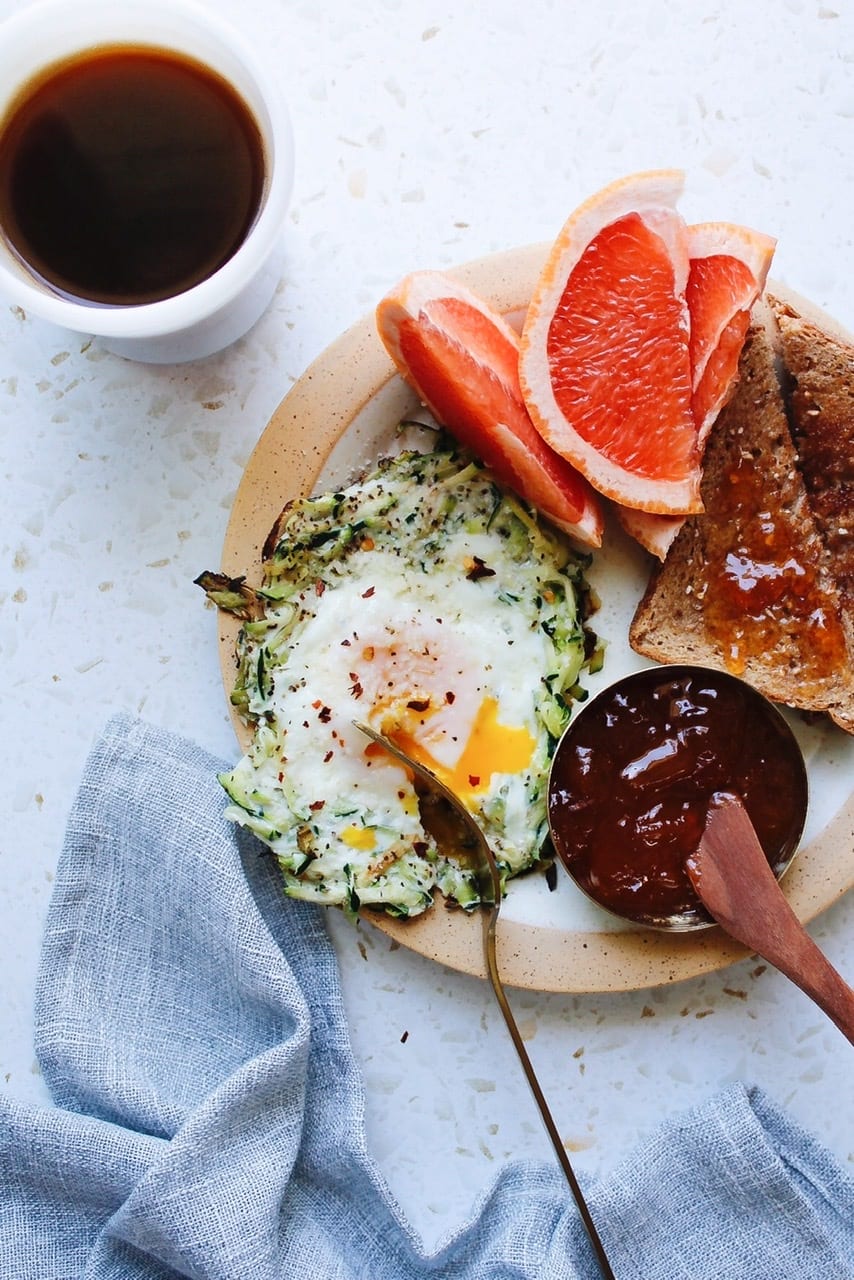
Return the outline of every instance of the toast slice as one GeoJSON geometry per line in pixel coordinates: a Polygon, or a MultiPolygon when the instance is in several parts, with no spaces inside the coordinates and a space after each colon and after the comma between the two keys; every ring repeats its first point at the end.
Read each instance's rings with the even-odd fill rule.
{"type": "Polygon", "coordinates": [[[810,712],[825,712],[847,732],[854,733],[854,643],[843,621],[841,593],[835,578],[832,556],[814,518],[792,438],[775,355],[776,329],[772,308],[762,301],[756,307],[742,354],[739,381],[733,396],[718,418],[706,448],[702,489],[705,512],[685,520],[662,565],[656,566],[630,626],[629,641],[637,653],[660,662],[686,662],[727,670],[740,676],[772,700],[810,712]]]}
{"type": "Polygon", "coordinates": [[[854,340],[843,331],[830,327],[826,317],[815,312],[807,302],[769,298],[775,314],[784,369],[783,388],[788,407],[792,433],[813,516],[830,555],[849,636],[854,635],[854,340]]]}

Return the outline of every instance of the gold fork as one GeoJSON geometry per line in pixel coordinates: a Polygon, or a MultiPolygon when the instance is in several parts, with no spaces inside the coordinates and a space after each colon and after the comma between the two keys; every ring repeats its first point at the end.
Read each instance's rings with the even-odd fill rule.
{"type": "Polygon", "coordinates": [[[497,962],[496,931],[502,896],[501,880],[494,856],[478,824],[456,795],[429,769],[400,750],[394,743],[365,723],[354,721],[356,727],[419,777],[430,791],[448,805],[467,834],[466,853],[473,851],[475,873],[482,906],[484,956],[489,980],[557,1158],[568,1183],[599,1265],[604,1280],[616,1280],[601,1240],[525,1047],[502,983],[497,962]]]}

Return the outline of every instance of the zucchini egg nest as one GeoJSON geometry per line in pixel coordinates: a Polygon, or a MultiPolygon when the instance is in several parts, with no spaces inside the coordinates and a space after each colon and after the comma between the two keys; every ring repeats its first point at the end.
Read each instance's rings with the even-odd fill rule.
{"type": "Polygon", "coordinates": [[[485,468],[454,446],[427,452],[402,452],[347,489],[290,503],[267,540],[261,589],[208,574],[198,580],[213,601],[245,618],[238,641],[238,675],[231,699],[254,729],[250,748],[235,768],[219,777],[230,799],[226,815],[254,832],[277,857],[288,895],[356,911],[362,906],[410,917],[429,908],[437,888],[448,901],[469,909],[480,901],[474,874],[425,824],[412,776],[352,723],[365,721],[427,767],[460,797],[483,829],[505,881],[542,860],[547,844],[546,784],[553,747],[570,718],[572,701],[585,696],[578,677],[600,658],[595,637],[584,624],[592,606],[583,571],[590,562],[511,494],[499,487],[485,468]]]}

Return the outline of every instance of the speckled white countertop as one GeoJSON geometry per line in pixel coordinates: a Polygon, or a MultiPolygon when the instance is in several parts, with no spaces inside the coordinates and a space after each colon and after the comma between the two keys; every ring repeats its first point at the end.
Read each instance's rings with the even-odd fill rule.
{"type": "MultiPolygon", "coordinates": [[[[4,818],[0,835],[0,1087],[25,1100],[45,1097],[32,1051],[31,1005],[42,924],[68,809],[89,745],[110,713],[122,707],[194,738],[224,758],[237,750],[220,679],[214,617],[191,580],[218,562],[230,505],[250,452],[277,403],[316,355],[411,268],[451,266],[493,251],[552,238],[575,203],[614,177],[645,167],[681,165],[688,175],[683,210],[690,219],[727,218],[760,227],[779,238],[774,274],[854,328],[854,4],[815,0],[673,1],[457,0],[365,0],[355,7],[340,1],[220,0],[214,5],[263,45],[280,72],[295,123],[296,171],[284,280],[267,315],[233,350],[205,362],[173,368],[135,366],[4,306],[0,309],[0,440],[3,498],[0,508],[0,650],[3,664],[4,818]]],[[[590,997],[515,993],[514,1007],[560,1128],[582,1174],[608,1169],[652,1126],[736,1078],[761,1084],[849,1165],[854,1161],[854,1109],[850,1108],[851,1049],[828,1021],[782,977],[752,961],[666,989],[590,997]]],[[[509,1157],[552,1157],[489,988],[390,945],[384,934],[332,920],[353,1036],[367,1082],[369,1144],[402,1206],[429,1245],[460,1221],[509,1157]]],[[[849,896],[813,924],[814,934],[843,973],[854,975],[854,902],[849,896]]],[[[0,0],[0,17],[21,6],[0,0]]]]}

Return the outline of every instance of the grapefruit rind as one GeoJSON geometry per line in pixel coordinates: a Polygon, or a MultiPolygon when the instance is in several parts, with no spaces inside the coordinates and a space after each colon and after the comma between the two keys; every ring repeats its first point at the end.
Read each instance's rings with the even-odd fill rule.
{"type": "Polygon", "coordinates": [[[615,505],[614,509],[618,520],[623,529],[648,552],[663,562],[687,517],[681,516],[670,516],[643,511],[621,505],[615,505]]]}

